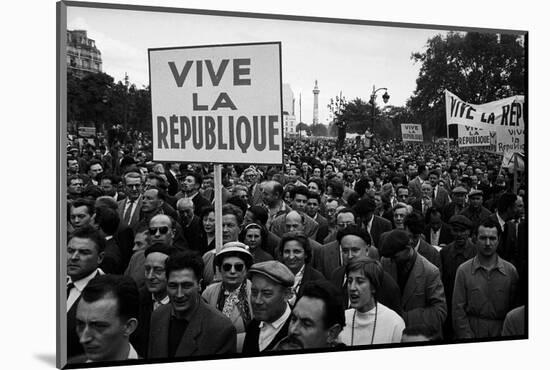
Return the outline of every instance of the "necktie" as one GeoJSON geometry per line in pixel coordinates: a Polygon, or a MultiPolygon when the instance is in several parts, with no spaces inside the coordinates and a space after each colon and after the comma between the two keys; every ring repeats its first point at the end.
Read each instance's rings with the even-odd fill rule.
{"type": "Polygon", "coordinates": [[[128,206],[124,215],[123,221],[125,225],[129,226],[130,222],[131,215],[134,202],[135,201],[129,201],[128,204],[128,206]]]}
{"type": "Polygon", "coordinates": [[[75,286],[73,282],[69,282],[67,285],[67,299],[69,296],[71,291],[75,286]]]}

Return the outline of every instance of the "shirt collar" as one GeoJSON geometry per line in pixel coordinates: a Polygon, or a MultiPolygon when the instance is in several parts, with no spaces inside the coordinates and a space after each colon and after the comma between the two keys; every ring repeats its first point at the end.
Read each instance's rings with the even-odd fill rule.
{"type": "MultiPolygon", "coordinates": [[[[79,280],[73,282],[73,283],[75,287],[80,293],[84,289],[90,280],[94,278],[97,274],[102,275],[104,274],[102,270],[98,268],[85,277],[79,280]]],[[[68,283],[73,281],[72,280],[69,276],[68,283]]]]}
{"type": "Polygon", "coordinates": [[[272,323],[268,323],[263,321],[261,321],[259,327],[261,328],[265,325],[271,325],[273,328],[278,329],[285,323],[289,316],[290,316],[291,312],[290,306],[287,303],[285,311],[282,316],[273,322],[272,323]]]}
{"type": "Polygon", "coordinates": [[[501,227],[501,229],[504,229],[505,223],[505,222],[501,217],[498,212],[497,210],[496,212],[496,216],[499,223],[501,227]]]}
{"type": "Polygon", "coordinates": [[[415,247],[414,248],[414,249],[417,253],[419,248],[420,242],[420,237],[417,242],[415,247]]]}
{"type": "Polygon", "coordinates": [[[152,296],[152,301],[161,305],[164,305],[169,303],[170,302],[169,297],[167,294],[163,299],[159,301],[155,299],[154,295],[152,293],[151,298],[152,296]]]}
{"type": "Polygon", "coordinates": [[[481,265],[479,261],[477,254],[473,259],[472,264],[472,274],[473,274],[479,269],[484,269],[489,271],[493,270],[497,270],[504,275],[507,275],[505,268],[501,258],[497,255],[497,258],[495,266],[494,266],[490,269],[488,269],[481,265]]]}

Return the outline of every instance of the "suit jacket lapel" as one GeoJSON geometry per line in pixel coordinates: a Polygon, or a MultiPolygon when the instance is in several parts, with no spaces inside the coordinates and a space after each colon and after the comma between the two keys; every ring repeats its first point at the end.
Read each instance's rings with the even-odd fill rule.
{"type": "Polygon", "coordinates": [[[421,285],[422,276],[424,271],[423,265],[421,259],[421,255],[417,252],[415,263],[413,267],[407,280],[404,290],[402,294],[402,306],[405,307],[407,303],[412,297],[415,291],[415,287],[421,285]]]}
{"type": "Polygon", "coordinates": [[[204,308],[201,306],[204,304],[200,298],[199,300],[199,305],[196,310],[194,314],[189,318],[189,322],[188,326],[178,347],[176,351],[176,356],[189,356],[193,354],[198,348],[196,341],[196,337],[200,334],[202,325],[203,311],[204,308]]]}

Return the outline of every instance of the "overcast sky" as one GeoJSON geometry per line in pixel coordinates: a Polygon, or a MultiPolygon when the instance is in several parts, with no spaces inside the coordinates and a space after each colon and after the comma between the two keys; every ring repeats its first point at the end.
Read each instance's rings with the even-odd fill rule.
{"type": "MultiPolygon", "coordinates": [[[[328,124],[330,119],[327,103],[340,92],[349,100],[359,97],[368,102],[373,86],[386,87],[391,97],[388,104],[403,106],[414,91],[420,65],[413,62],[410,57],[413,52],[424,51],[427,40],[442,31],[420,29],[306,22],[215,16],[69,7],[67,13],[67,29],[87,29],[89,38],[94,39],[102,54],[103,71],[114,77],[116,81],[122,80],[127,72],[131,82],[140,87],[148,84],[147,48],[236,43],[282,41],[283,82],[291,85],[296,101],[296,119],[300,120],[299,105],[300,93],[302,101],[301,108],[302,121],[311,124],[313,116],[313,88],[316,79],[320,90],[319,99],[319,122],[328,124]]],[[[377,103],[382,105],[381,91],[378,95],[377,103]]]]}

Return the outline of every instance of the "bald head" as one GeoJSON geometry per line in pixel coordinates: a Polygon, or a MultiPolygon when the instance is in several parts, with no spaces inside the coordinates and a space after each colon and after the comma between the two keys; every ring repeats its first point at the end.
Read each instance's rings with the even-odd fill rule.
{"type": "Polygon", "coordinates": [[[190,224],[193,218],[194,212],[194,205],[191,198],[183,198],[179,199],[176,205],[178,213],[181,219],[182,223],[186,226],[190,224]]]}
{"type": "Polygon", "coordinates": [[[167,246],[172,246],[173,239],[175,234],[174,226],[172,220],[169,216],[162,214],[154,216],[149,223],[149,230],[151,242],[152,244],[158,242],[162,243],[167,246]]]}
{"type": "Polygon", "coordinates": [[[261,188],[262,200],[265,205],[272,207],[276,205],[281,201],[283,193],[283,187],[279,182],[275,181],[266,181],[261,184],[261,188]]]}
{"type": "Polygon", "coordinates": [[[300,213],[296,211],[290,211],[285,217],[285,224],[286,230],[287,232],[296,231],[304,231],[305,223],[305,217],[300,213]]]}

